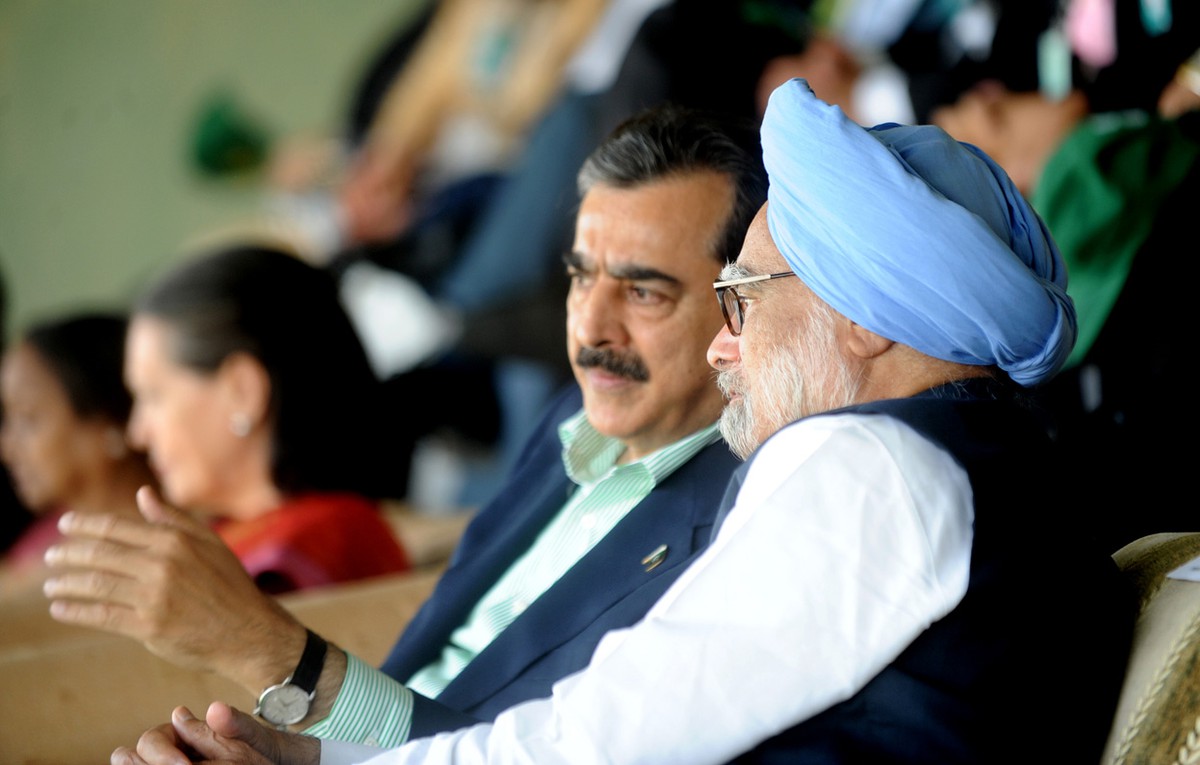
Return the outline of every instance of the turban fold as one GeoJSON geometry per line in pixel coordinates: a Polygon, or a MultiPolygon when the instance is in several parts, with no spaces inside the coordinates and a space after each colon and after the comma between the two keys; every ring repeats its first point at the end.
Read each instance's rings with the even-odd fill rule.
{"type": "Polygon", "coordinates": [[[1073,346],[1076,329],[1075,310],[1066,292],[1067,276],[1063,260],[1045,225],[999,166],[974,146],[956,141],[938,127],[883,124],[865,130],[836,108],[817,99],[803,79],[792,79],[773,91],[763,120],[762,144],[769,181],[767,219],[772,239],[791,267],[810,289],[837,311],[875,333],[941,359],[966,365],[997,365],[1023,386],[1046,381],[1062,366],[1073,346]]]}

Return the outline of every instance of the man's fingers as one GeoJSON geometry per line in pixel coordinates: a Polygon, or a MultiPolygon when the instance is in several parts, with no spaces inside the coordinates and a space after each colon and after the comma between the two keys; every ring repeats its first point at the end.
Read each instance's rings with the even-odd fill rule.
{"type": "Polygon", "coordinates": [[[159,726],[144,733],[138,740],[136,751],[123,747],[114,750],[110,758],[111,765],[187,765],[194,760],[253,765],[317,765],[320,758],[319,742],[306,736],[278,733],[267,728],[249,715],[221,702],[215,702],[208,707],[205,720],[197,719],[186,707],[180,706],[173,710],[170,724],[159,726]],[[296,745],[285,746],[290,741],[296,745]]]}
{"type": "Polygon", "coordinates": [[[165,503],[154,488],[148,485],[140,487],[136,495],[137,504],[144,518],[152,523],[158,523],[196,531],[203,529],[203,525],[187,513],[165,503]]]}
{"type": "Polygon", "coordinates": [[[186,765],[191,762],[190,751],[177,735],[174,725],[170,723],[155,727],[142,734],[137,743],[135,752],[123,747],[115,750],[110,758],[112,765],[186,765]]]}
{"type": "Polygon", "coordinates": [[[156,561],[140,551],[104,542],[69,540],[49,548],[44,555],[44,561],[53,573],[43,584],[43,594],[50,599],[79,599],[109,602],[120,607],[133,608],[148,605],[141,580],[162,576],[155,573],[156,561]]]}
{"type": "Polygon", "coordinates": [[[246,743],[266,761],[280,765],[318,765],[320,758],[320,741],[312,736],[277,731],[268,727],[255,718],[222,702],[213,702],[207,710],[206,720],[210,728],[222,737],[246,743]]]}
{"type": "Polygon", "coordinates": [[[145,760],[138,756],[136,752],[126,747],[117,747],[110,756],[110,765],[148,765],[145,760]]]}
{"type": "Polygon", "coordinates": [[[59,531],[68,537],[102,539],[132,547],[145,547],[153,545],[161,536],[165,527],[186,532],[189,536],[205,536],[208,532],[208,527],[187,513],[165,504],[150,486],[142,486],[135,496],[144,521],[111,515],[68,512],[61,517],[58,524],[59,531]]]}
{"type": "Polygon", "coordinates": [[[248,741],[265,730],[261,724],[253,717],[223,702],[216,701],[210,704],[206,713],[206,721],[211,728],[222,735],[233,738],[237,738],[248,741]]]}
{"type": "Polygon", "coordinates": [[[109,603],[60,598],[54,595],[47,588],[47,596],[51,598],[49,613],[56,621],[122,633],[140,640],[145,632],[142,622],[136,611],[130,608],[109,603]]]}
{"type": "Polygon", "coordinates": [[[85,537],[69,538],[48,548],[43,556],[44,562],[52,568],[84,567],[128,575],[139,573],[143,569],[144,548],[130,546],[126,544],[85,537]]]}
{"type": "MultiPolygon", "coordinates": [[[[67,538],[48,548],[43,557],[46,564],[53,569],[77,568],[109,573],[142,582],[163,581],[187,572],[197,558],[213,545],[223,545],[211,531],[198,525],[193,528],[183,528],[173,525],[157,525],[105,516],[69,513],[59,525],[67,538]]],[[[119,582],[101,582],[97,585],[118,586],[119,582]]]]}
{"type": "Polygon", "coordinates": [[[143,571],[136,572],[137,560],[128,557],[120,559],[125,566],[110,565],[101,558],[85,555],[76,557],[69,553],[76,545],[70,543],[60,546],[62,550],[53,560],[46,558],[52,567],[62,566],[42,583],[43,594],[49,601],[49,613],[56,621],[118,632],[143,641],[152,636],[159,623],[170,615],[165,612],[153,588],[130,574],[137,573],[152,578],[153,561],[141,557],[143,571]]]}
{"type": "Polygon", "coordinates": [[[153,527],[137,520],[106,514],[81,513],[68,511],[58,520],[58,530],[67,537],[78,538],[103,539],[135,547],[146,546],[148,535],[153,527]]]}
{"type": "Polygon", "coordinates": [[[211,703],[206,714],[206,721],[212,730],[225,737],[242,741],[248,744],[256,751],[271,759],[278,759],[278,753],[274,731],[266,727],[254,717],[220,701],[211,703]]]}
{"type": "MultiPolygon", "coordinates": [[[[170,725],[161,727],[143,735],[138,744],[138,753],[143,756],[151,754],[162,758],[163,765],[168,765],[167,756],[173,756],[178,752],[186,752],[199,755],[201,759],[216,758],[229,754],[229,750],[205,721],[195,717],[187,707],[181,706],[173,710],[170,725]],[[163,735],[150,737],[150,733],[158,731],[163,735]]],[[[157,761],[150,759],[154,765],[158,765],[157,761]]]]}
{"type": "Polygon", "coordinates": [[[209,715],[222,726],[221,730],[215,729],[208,720],[197,720],[186,707],[177,707],[172,714],[172,724],[181,743],[204,759],[218,759],[250,765],[269,765],[275,759],[263,755],[259,747],[265,746],[274,754],[269,732],[250,717],[220,702],[215,702],[209,706],[209,715]]]}

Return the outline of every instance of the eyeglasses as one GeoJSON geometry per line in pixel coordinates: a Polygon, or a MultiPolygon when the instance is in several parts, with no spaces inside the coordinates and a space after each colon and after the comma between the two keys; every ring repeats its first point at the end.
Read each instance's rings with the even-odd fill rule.
{"type": "Polygon", "coordinates": [[[744,323],[744,303],[746,299],[738,294],[735,287],[741,285],[796,275],[794,271],[787,271],[778,273],[757,275],[724,281],[715,281],[713,285],[727,327],[733,336],[740,336],[744,323]]]}

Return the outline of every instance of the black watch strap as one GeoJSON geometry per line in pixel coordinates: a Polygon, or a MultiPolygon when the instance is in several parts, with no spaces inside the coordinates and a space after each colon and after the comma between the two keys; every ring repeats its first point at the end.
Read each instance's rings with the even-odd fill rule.
{"type": "Polygon", "coordinates": [[[322,671],[327,651],[327,644],[325,640],[311,630],[306,630],[307,636],[305,647],[299,662],[290,679],[290,683],[311,694],[315,688],[322,671]]]}

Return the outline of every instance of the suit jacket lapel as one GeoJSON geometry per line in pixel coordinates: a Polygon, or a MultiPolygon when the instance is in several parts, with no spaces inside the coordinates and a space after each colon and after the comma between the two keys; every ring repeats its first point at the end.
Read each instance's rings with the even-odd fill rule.
{"type": "Polygon", "coordinates": [[[717,443],[680,468],[627,515],[618,525],[475,659],[439,697],[439,701],[457,709],[467,709],[509,683],[531,663],[570,640],[603,617],[616,602],[636,596],[638,589],[649,588],[647,609],[663,588],[654,586],[657,577],[676,575],[708,542],[715,513],[730,470],[730,458],[723,443],[717,443]],[[662,546],[666,546],[666,556],[654,567],[642,561],[662,546]]]}
{"type": "Polygon", "coordinates": [[[573,485],[565,475],[558,452],[547,448],[539,457],[528,460],[508,487],[473,520],[455,552],[452,564],[441,578],[433,594],[405,629],[381,668],[385,673],[402,682],[438,655],[454,629],[460,626],[481,597],[528,547],[565,502],[573,485]]]}

